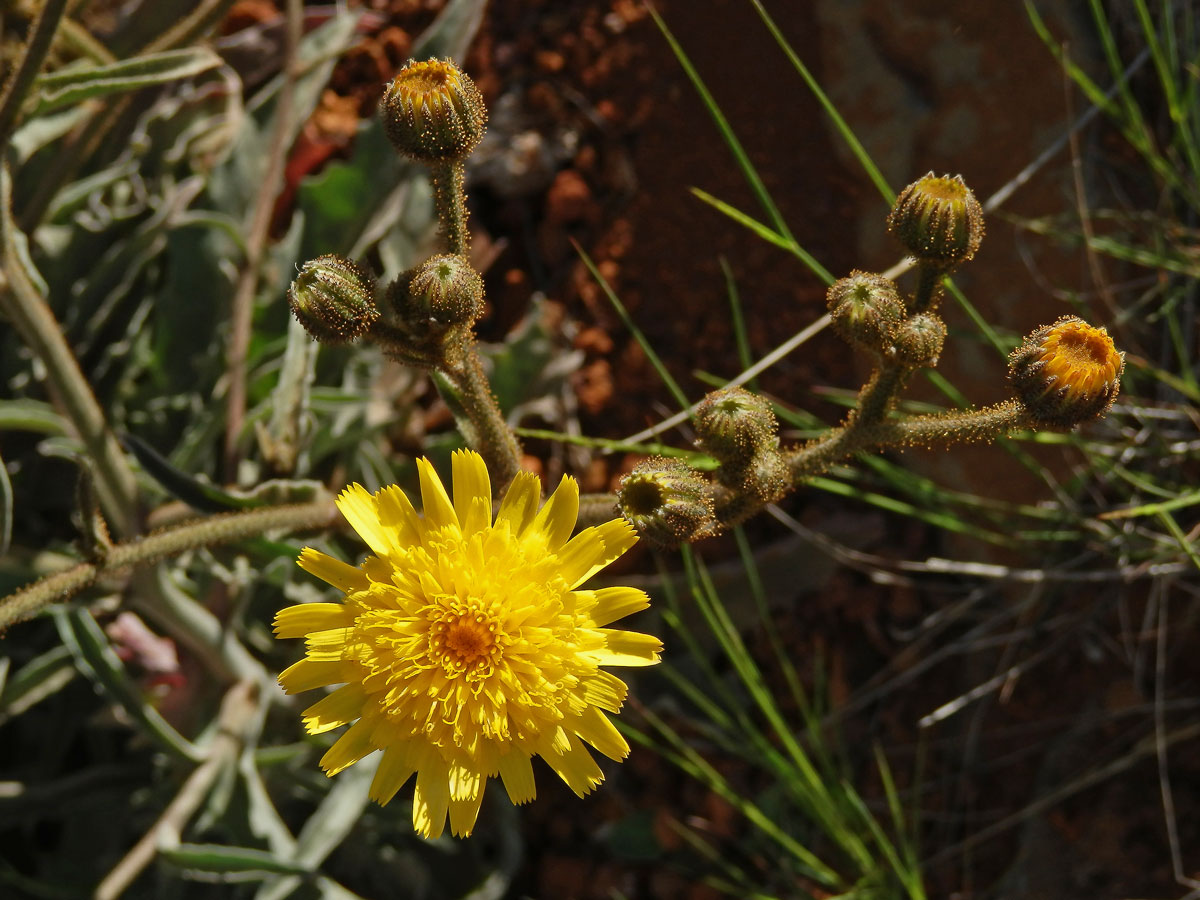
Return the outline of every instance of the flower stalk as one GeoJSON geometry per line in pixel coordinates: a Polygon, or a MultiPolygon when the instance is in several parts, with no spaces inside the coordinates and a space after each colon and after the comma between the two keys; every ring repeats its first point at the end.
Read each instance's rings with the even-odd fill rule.
{"type": "Polygon", "coordinates": [[[309,503],[268,507],[219,515],[176,526],[139,538],[108,546],[97,559],[79,563],[69,569],[49,575],[0,600],[0,632],[10,626],[33,616],[50,604],[67,600],[104,577],[132,568],[142,567],[185,551],[233,542],[275,531],[291,532],[323,529],[332,525],[338,515],[331,501],[327,498],[309,503]]]}

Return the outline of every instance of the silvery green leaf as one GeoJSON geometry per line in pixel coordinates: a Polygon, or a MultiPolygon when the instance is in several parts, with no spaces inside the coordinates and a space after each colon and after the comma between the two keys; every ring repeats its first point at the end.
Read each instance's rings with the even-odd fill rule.
{"type": "Polygon", "coordinates": [[[38,77],[33,85],[39,97],[32,115],[37,116],[86,100],[122,93],[192,77],[222,64],[221,57],[204,47],[193,47],[139,56],[103,65],[88,63],[70,65],[38,77]]]}

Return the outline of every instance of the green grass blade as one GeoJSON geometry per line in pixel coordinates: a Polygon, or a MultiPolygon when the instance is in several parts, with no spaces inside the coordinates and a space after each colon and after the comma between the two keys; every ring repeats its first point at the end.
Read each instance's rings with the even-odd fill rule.
{"type": "Polygon", "coordinates": [[[798,246],[796,241],[757,171],[726,118],[684,50],[678,43],[664,21],[653,6],[647,6],[648,10],[714,121],[754,194],[766,212],[776,231],[794,246],[798,246]]]}
{"type": "Polygon", "coordinates": [[[832,121],[837,131],[889,206],[895,202],[896,195],[881,172],[848,124],[796,53],[759,0],[751,0],[751,3],[778,44],[832,121]]]}
{"type": "Polygon", "coordinates": [[[766,241],[797,256],[810,270],[816,274],[827,284],[831,284],[834,279],[831,273],[818,261],[789,236],[785,237],[752,217],[701,189],[693,187],[691,190],[693,194],[730,218],[747,228],[766,241]]]}
{"type": "Polygon", "coordinates": [[[576,249],[585,265],[599,285],[625,325],[633,335],[665,385],[672,394],[681,409],[688,409],[690,404],[686,396],[669,372],[649,341],[633,321],[628,312],[606,280],[580,245],[573,242],[576,249]]]}

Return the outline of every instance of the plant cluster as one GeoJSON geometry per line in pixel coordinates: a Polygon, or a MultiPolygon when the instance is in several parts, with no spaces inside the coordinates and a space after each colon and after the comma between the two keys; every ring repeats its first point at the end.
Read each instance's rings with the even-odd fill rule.
{"type": "MultiPolygon", "coordinates": [[[[901,412],[900,397],[913,374],[936,367],[949,335],[939,310],[953,273],[975,255],[984,236],[983,209],[962,178],[927,175],[904,189],[888,214],[888,227],[916,266],[909,289],[876,272],[854,271],[827,289],[829,323],[838,336],[871,361],[870,373],[845,421],[792,446],[780,436],[781,408],[754,390],[726,385],[688,410],[697,452],[662,450],[636,464],[612,495],[582,496],[568,476],[544,502],[541,480],[522,469],[522,448],[499,403],[474,330],[485,310],[484,278],[472,265],[463,171],[486,131],[487,114],[480,92],[462,69],[436,56],[407,64],[386,89],[380,106],[382,133],[400,158],[427,171],[442,248],[382,280],[360,254],[315,247],[286,290],[293,334],[283,360],[275,416],[247,416],[245,395],[226,433],[225,468],[237,470],[241,435],[254,432],[265,461],[286,474],[296,471],[306,391],[318,345],[332,348],[352,376],[357,344],[372,344],[397,363],[427,373],[453,413],[467,450],[452,454],[450,491],[426,458],[416,461],[421,510],[394,484],[373,493],[355,483],[333,498],[325,484],[287,479],[237,493],[181,477],[178,469],[129,438],[118,441],[50,310],[12,207],[12,166],[0,172],[0,247],[4,255],[3,309],[45,369],[77,442],[82,559],[0,598],[0,629],[48,610],[73,657],[171,757],[196,765],[185,799],[204,795],[219,777],[239,779],[256,823],[275,857],[255,856],[255,848],[179,846],[179,822],[163,854],[191,870],[267,867],[279,897],[292,877],[311,876],[327,852],[315,826],[294,837],[266,799],[253,751],[271,703],[286,703],[262,661],[265,626],[237,635],[154,565],[169,557],[205,554],[217,544],[252,541],[278,556],[278,537],[351,525],[371,552],[358,566],[308,545],[298,565],[342,594],[336,602],[315,598],[315,588],[277,576],[291,603],[274,616],[275,637],[305,640],[304,656],[277,676],[286,694],[335,687],[301,713],[304,729],[315,737],[346,727],[319,760],[328,775],[346,772],[320,803],[329,817],[390,800],[413,779],[412,822],[421,836],[468,835],[477,824],[487,781],[495,776],[515,805],[534,799],[533,757],[539,757],[581,797],[604,779],[591,751],[617,761],[629,754],[628,738],[651,742],[633,727],[612,724],[629,688],[604,666],[648,666],[659,661],[658,637],[608,626],[650,605],[648,594],[634,587],[589,587],[589,580],[642,538],[658,548],[685,545],[733,530],[749,572],[755,562],[737,525],[857,454],[915,445],[940,449],[1028,430],[1068,430],[1105,415],[1119,392],[1125,361],[1105,330],[1070,315],[1030,333],[1008,358],[1012,398],[985,408],[929,414],[901,412]],[[131,570],[134,589],[153,597],[159,624],[193,649],[228,687],[209,733],[189,741],[130,691],[106,638],[86,607],[64,603],[90,589],[117,587],[131,570]],[[129,466],[129,451],[158,483],[221,507],[246,507],[193,521],[171,522],[144,536],[138,492],[148,480],[129,466]],[[356,764],[380,750],[377,768],[356,764]]],[[[779,844],[816,893],[860,887],[868,897],[881,883],[875,856],[884,856],[909,897],[922,897],[918,863],[908,847],[896,847],[820,747],[822,723],[786,668],[807,736],[798,741],[693,550],[682,549],[698,610],[768,727],[729,714],[675,671],[678,690],[776,768],[804,813],[827,829],[857,875],[848,878],[824,863],[737,791],[651,709],[646,713],[677,763],[729,801],[779,844]]],[[[0,100],[0,135],[11,129],[63,9],[50,1],[34,24],[26,59],[0,100]]],[[[122,75],[127,86],[216,66],[204,53],[157,57],[122,75]]],[[[115,869],[100,894],[115,897],[153,856],[152,840],[115,869]]],[[[879,763],[898,845],[907,830],[890,773],[879,763]]],[[[242,306],[243,329],[230,358],[245,368],[254,317],[242,306]]],[[[675,596],[663,617],[695,648],[675,596]]],[[[250,271],[263,260],[262,229],[258,248],[245,247],[250,271]]],[[[26,215],[37,219],[38,194],[23,199],[26,215]]],[[[743,698],[733,690],[719,702],[734,710],[743,698]]],[[[185,823],[196,806],[167,809],[185,823]]],[[[57,89],[73,89],[70,71],[57,89]]]]}

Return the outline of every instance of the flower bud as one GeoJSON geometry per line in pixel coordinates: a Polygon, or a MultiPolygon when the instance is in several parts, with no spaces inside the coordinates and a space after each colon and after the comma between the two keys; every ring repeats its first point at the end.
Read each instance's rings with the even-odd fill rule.
{"type": "Polygon", "coordinates": [[[630,474],[622,478],[617,496],[618,504],[622,514],[643,537],[660,546],[671,546],[700,536],[716,525],[708,483],[701,475],[681,460],[656,457],[639,462],[630,474]]]}
{"type": "Polygon", "coordinates": [[[879,352],[890,346],[904,314],[904,305],[893,283],[882,276],[855,270],[849,277],[838,280],[828,290],[827,301],[834,328],[848,342],[879,352]]]}
{"type": "Polygon", "coordinates": [[[736,466],[748,463],[760,450],[777,445],[777,421],[768,401],[739,387],[730,387],[708,394],[697,407],[693,424],[696,430],[698,447],[724,465],[736,466]]]}
{"type": "Polygon", "coordinates": [[[1118,352],[1104,328],[1095,328],[1075,316],[1064,316],[1053,324],[1034,330],[1011,355],[1009,362],[1009,380],[1021,402],[1040,425],[1067,428],[1102,417],[1110,407],[1118,393],[1124,364],[1124,353],[1118,352]]]}
{"type": "Polygon", "coordinates": [[[980,246],[984,232],[982,207],[960,176],[937,177],[931,172],[902,191],[888,217],[888,226],[912,256],[924,263],[948,270],[960,263],[971,259],[980,246]]]}
{"type": "Polygon", "coordinates": [[[482,278],[464,257],[451,254],[433,256],[402,275],[392,286],[389,295],[397,314],[406,327],[422,333],[440,333],[456,326],[471,326],[483,312],[484,287],[482,278]]]}
{"type": "Polygon", "coordinates": [[[900,326],[895,337],[894,346],[897,360],[909,369],[936,366],[944,345],[946,330],[944,323],[937,315],[930,313],[918,313],[906,319],[900,326]]]}
{"type": "Polygon", "coordinates": [[[449,59],[442,61],[435,59],[423,62],[409,62],[395,77],[382,98],[380,107],[386,134],[400,153],[422,162],[461,161],[474,150],[484,134],[487,116],[482,97],[473,81],[449,59]]]}
{"type": "Polygon", "coordinates": [[[367,332],[380,315],[374,301],[374,276],[367,268],[348,259],[334,255],[326,255],[306,262],[289,289],[288,298],[293,314],[313,338],[323,343],[338,344],[353,341],[367,332]]]}

